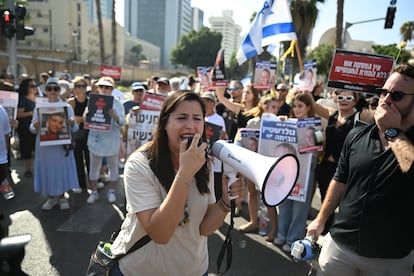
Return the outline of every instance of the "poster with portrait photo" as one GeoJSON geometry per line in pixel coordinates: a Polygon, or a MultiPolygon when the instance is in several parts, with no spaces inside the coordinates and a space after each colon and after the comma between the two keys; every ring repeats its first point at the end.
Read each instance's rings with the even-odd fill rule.
{"type": "Polygon", "coordinates": [[[260,132],[260,129],[246,128],[241,128],[240,131],[241,140],[240,142],[242,147],[251,150],[255,152],[258,152],[258,148],[260,132]]]}
{"type": "Polygon", "coordinates": [[[297,118],[297,125],[298,147],[300,154],[314,152],[318,152],[323,151],[323,141],[324,137],[321,128],[321,117],[313,117],[309,118],[297,118]]]}
{"type": "Polygon", "coordinates": [[[198,66],[197,69],[198,78],[199,78],[200,87],[202,90],[203,91],[207,91],[213,87],[212,82],[212,72],[214,68],[210,66],[198,66]]]}
{"type": "Polygon", "coordinates": [[[71,144],[71,133],[69,129],[68,120],[68,114],[67,107],[66,103],[62,102],[55,103],[41,103],[36,106],[36,108],[40,130],[40,146],[61,145],[71,144]]]}
{"type": "MultiPolygon", "coordinates": [[[[299,163],[299,175],[294,187],[288,198],[288,199],[302,202],[306,202],[306,196],[308,192],[312,192],[312,187],[309,187],[311,171],[312,153],[299,154],[297,130],[298,130],[297,123],[297,119],[289,119],[282,121],[277,116],[270,113],[265,113],[261,119],[261,123],[259,143],[259,153],[266,156],[275,157],[280,157],[286,154],[292,154],[298,157],[299,163]]],[[[289,168],[285,168],[284,169],[289,170],[289,168]]]]}
{"type": "Polygon", "coordinates": [[[306,91],[310,92],[314,90],[313,89],[316,83],[317,79],[317,74],[316,61],[312,60],[308,61],[304,61],[304,70],[296,74],[295,73],[294,79],[293,86],[297,88],[300,91],[306,91]]]}
{"type": "Polygon", "coordinates": [[[275,62],[267,61],[263,61],[257,60],[256,62],[254,76],[254,87],[257,89],[266,90],[270,90],[273,85],[275,82],[276,68],[276,64],[275,62]]]}
{"type": "Polygon", "coordinates": [[[107,95],[91,93],[89,97],[88,106],[88,112],[86,115],[84,126],[85,129],[104,131],[110,131],[111,127],[111,123],[112,119],[109,113],[109,110],[112,109],[114,97],[110,95],[107,95]]]}
{"type": "Polygon", "coordinates": [[[17,92],[5,91],[0,91],[0,103],[6,111],[8,115],[9,119],[16,119],[17,113],[18,98],[18,94],[17,92]]]}

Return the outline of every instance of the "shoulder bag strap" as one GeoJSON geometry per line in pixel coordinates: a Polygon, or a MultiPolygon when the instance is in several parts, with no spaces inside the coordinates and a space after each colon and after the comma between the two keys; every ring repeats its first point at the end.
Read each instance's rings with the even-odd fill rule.
{"type": "Polygon", "coordinates": [[[117,254],[116,259],[119,259],[137,250],[145,245],[149,242],[151,241],[151,239],[149,235],[146,235],[143,237],[134,244],[125,254],[118,255],[117,254]]]}

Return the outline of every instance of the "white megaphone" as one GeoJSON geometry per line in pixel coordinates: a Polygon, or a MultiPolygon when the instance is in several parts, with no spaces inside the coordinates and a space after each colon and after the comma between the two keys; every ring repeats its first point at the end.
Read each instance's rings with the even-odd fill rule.
{"type": "MultiPolygon", "coordinates": [[[[297,180],[299,173],[299,162],[297,157],[292,154],[287,154],[277,158],[265,156],[231,143],[221,140],[217,140],[212,147],[212,155],[220,159],[223,163],[228,165],[256,184],[260,188],[263,201],[267,206],[274,206],[279,205],[282,201],[286,199],[292,190],[297,180]]],[[[230,178],[229,182],[231,185],[232,181],[230,178]]]]}

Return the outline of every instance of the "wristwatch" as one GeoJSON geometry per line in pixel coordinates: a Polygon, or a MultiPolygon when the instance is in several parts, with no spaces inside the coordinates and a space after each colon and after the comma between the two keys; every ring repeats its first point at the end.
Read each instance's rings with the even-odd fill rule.
{"type": "Polygon", "coordinates": [[[385,130],[384,135],[386,140],[391,141],[393,139],[398,136],[401,131],[400,129],[394,128],[389,128],[385,130]]]}

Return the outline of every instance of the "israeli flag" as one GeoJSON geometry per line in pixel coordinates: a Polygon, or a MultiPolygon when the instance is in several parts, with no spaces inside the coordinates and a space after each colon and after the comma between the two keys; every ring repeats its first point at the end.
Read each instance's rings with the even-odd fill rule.
{"type": "Polygon", "coordinates": [[[284,41],[296,40],[297,39],[290,10],[288,5],[287,0],[266,0],[262,9],[257,14],[252,24],[249,32],[243,40],[236,57],[240,65],[249,59],[263,52],[263,46],[274,45],[279,42],[284,41]]]}

